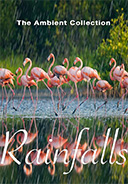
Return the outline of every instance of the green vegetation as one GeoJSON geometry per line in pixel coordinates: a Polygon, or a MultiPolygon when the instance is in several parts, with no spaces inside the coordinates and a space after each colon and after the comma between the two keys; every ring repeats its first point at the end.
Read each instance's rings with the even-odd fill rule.
{"type": "MultiPolygon", "coordinates": [[[[109,61],[109,59],[113,57],[114,58],[118,61],[118,62],[120,65],[122,61],[126,66],[127,69],[128,65],[128,29],[127,22],[128,21],[124,20],[124,13],[122,13],[122,14],[117,17],[118,18],[112,19],[112,27],[110,30],[109,34],[110,34],[109,38],[106,39],[106,42],[104,38],[102,42],[100,45],[97,50],[98,55],[97,53],[98,60],[102,62],[101,66],[100,64],[99,66],[104,73],[107,68],[109,71],[108,63],[105,61],[109,61]]],[[[118,10],[117,11],[118,13],[118,10]]]]}
{"type": "MultiPolygon", "coordinates": [[[[0,1],[0,10],[1,14],[0,19],[0,67],[5,67],[9,69],[14,73],[19,66],[21,67],[25,57],[30,57],[33,62],[33,66],[37,66],[42,67],[46,72],[50,64],[46,61],[48,56],[52,51],[56,58],[56,64],[61,64],[64,58],[68,57],[71,67],[76,56],[80,57],[83,61],[84,66],[87,65],[98,70],[102,79],[107,79],[110,83],[109,73],[110,69],[108,63],[112,56],[117,60],[117,64],[126,63],[126,71],[128,64],[128,51],[127,47],[128,43],[128,32],[127,21],[128,17],[127,10],[127,3],[125,0],[112,2],[112,0],[105,1],[85,0],[58,0],[54,1],[50,0],[44,1],[39,1],[35,2],[34,0],[26,1],[4,0],[6,1],[0,1]],[[67,20],[68,23],[71,19],[76,20],[107,20],[111,21],[111,26],[73,26],[69,25],[65,26],[18,26],[16,20],[23,20],[28,21],[29,19],[32,23],[36,20],[67,20]]],[[[26,71],[27,65],[25,69],[26,71]]]]}

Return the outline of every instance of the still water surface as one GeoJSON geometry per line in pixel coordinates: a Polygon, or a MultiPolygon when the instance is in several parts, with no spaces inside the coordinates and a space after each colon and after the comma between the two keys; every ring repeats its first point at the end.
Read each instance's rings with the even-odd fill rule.
{"type": "MultiPolygon", "coordinates": [[[[32,175],[27,176],[23,169],[25,162],[25,157],[28,152],[33,149],[44,149],[48,143],[47,137],[51,134],[55,136],[59,135],[65,139],[70,143],[74,143],[75,141],[77,131],[76,127],[79,123],[79,134],[82,129],[86,127],[90,128],[89,130],[89,134],[85,131],[82,136],[81,141],[82,146],[86,141],[88,145],[86,149],[89,149],[89,145],[93,150],[94,148],[92,141],[93,136],[96,137],[101,136],[107,132],[108,128],[111,128],[110,137],[114,138],[115,132],[117,128],[119,128],[118,139],[122,138],[126,144],[128,141],[128,134],[126,133],[126,129],[128,126],[127,120],[128,116],[128,111],[124,116],[122,109],[121,103],[117,109],[117,103],[118,99],[109,99],[105,110],[105,107],[100,108],[97,112],[95,112],[93,100],[89,100],[82,105],[80,109],[80,115],[78,110],[73,116],[72,113],[77,104],[75,101],[66,108],[63,112],[59,111],[59,115],[57,118],[53,112],[53,107],[50,98],[46,98],[43,100],[39,99],[35,115],[33,113],[34,108],[31,101],[29,99],[25,99],[18,110],[17,112],[12,109],[12,103],[8,104],[7,117],[3,116],[2,108],[1,111],[1,126],[3,122],[3,126],[1,128],[1,135],[5,133],[7,130],[16,132],[17,130],[25,128],[29,133],[29,129],[32,133],[36,133],[38,130],[38,134],[32,142],[23,146],[22,152],[15,152],[16,158],[21,161],[21,165],[17,165],[14,161],[9,165],[0,167],[0,173],[1,183],[77,183],[121,183],[128,183],[128,155],[125,153],[126,161],[124,167],[120,166],[115,163],[112,166],[109,162],[110,154],[111,153],[110,144],[107,147],[104,158],[104,161],[108,162],[102,166],[101,161],[101,157],[103,149],[101,149],[101,152],[97,158],[98,163],[94,165],[95,164],[89,163],[84,165],[80,173],[78,173],[74,166],[73,169],[68,175],[64,175],[63,172],[68,172],[71,166],[72,160],[70,157],[70,163],[67,168],[63,163],[55,163],[55,171],[54,175],[51,175],[48,170],[48,166],[44,163],[41,165],[32,165],[32,175]],[[80,116],[78,119],[78,114],[80,116]]],[[[96,101],[97,107],[103,103],[102,99],[96,101]]],[[[15,148],[17,144],[17,139],[15,136],[15,141],[12,147],[15,148]]],[[[124,105],[124,109],[127,108],[127,102],[125,99],[124,105]]],[[[16,107],[19,100],[15,99],[14,104],[16,107]]],[[[121,162],[121,158],[117,155],[117,160],[121,162]]],[[[3,150],[3,147],[0,148],[1,154],[3,150]]],[[[79,164],[76,160],[76,163],[79,167],[79,164]]],[[[57,101],[55,101],[56,107],[57,105],[57,101]]],[[[60,150],[64,148],[61,146],[60,150]]]]}

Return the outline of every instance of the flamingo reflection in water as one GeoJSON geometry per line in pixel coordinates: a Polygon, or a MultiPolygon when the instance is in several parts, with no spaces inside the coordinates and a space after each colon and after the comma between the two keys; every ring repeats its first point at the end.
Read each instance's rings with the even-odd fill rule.
{"type": "MultiPolygon", "coordinates": [[[[96,145],[101,148],[103,148],[105,143],[106,137],[105,133],[107,129],[107,126],[106,126],[104,131],[102,135],[96,136],[95,135],[95,131],[94,134],[93,146],[96,147],[96,145]],[[95,145],[95,143],[96,143],[96,144],[95,145]]],[[[113,139],[112,137],[109,137],[107,141],[107,146],[110,144],[113,139]]]]}
{"type": "MultiPolygon", "coordinates": [[[[3,165],[1,162],[3,156],[3,152],[0,153],[0,166],[5,166],[9,165],[14,161],[10,155],[9,154],[7,150],[5,157],[3,165]]],[[[13,147],[11,151],[15,150],[14,149],[13,147]]]]}
{"type": "MultiPolygon", "coordinates": [[[[35,118],[32,118],[29,129],[27,132],[27,139],[25,143],[25,145],[29,144],[34,141],[34,140],[37,136],[37,143],[38,141],[38,132],[36,124],[36,122],[35,118]],[[31,132],[31,129],[33,122],[34,121],[36,132],[34,133],[31,132]]],[[[21,145],[24,139],[24,133],[21,133],[21,132],[17,134],[17,141],[19,145],[21,145]]],[[[26,130],[25,126],[25,122],[23,118],[22,120],[24,129],[26,130]]],[[[23,146],[19,149],[17,150],[20,152],[24,151],[23,150],[23,146]]],[[[38,144],[37,145],[38,147],[38,144]]]]}
{"type": "MultiPolygon", "coordinates": [[[[124,152],[121,150],[126,149],[128,152],[128,144],[124,142],[124,138],[128,131],[128,128],[126,128],[126,130],[124,134],[121,138],[122,139],[118,139],[115,144],[114,151],[114,157],[112,159],[113,164],[116,160],[117,158],[117,156],[121,153],[124,157],[124,152]]],[[[113,139],[110,143],[110,147],[112,150],[113,143],[113,139]]],[[[124,163],[123,162],[122,167],[124,167],[124,163]]]]}
{"type": "MultiPolygon", "coordinates": [[[[10,151],[12,155],[15,156],[13,152],[14,148],[12,147],[15,141],[14,137],[13,137],[10,139],[9,140],[8,144],[10,144],[8,149],[7,150],[5,156],[4,161],[2,164],[1,162],[3,158],[3,151],[1,152],[0,150],[0,166],[5,166],[9,165],[14,161],[12,157],[11,157],[9,153],[10,151]],[[12,149],[11,150],[11,151],[8,150],[12,149]]],[[[0,146],[5,146],[5,140],[3,141],[2,139],[2,145],[0,146]]]]}

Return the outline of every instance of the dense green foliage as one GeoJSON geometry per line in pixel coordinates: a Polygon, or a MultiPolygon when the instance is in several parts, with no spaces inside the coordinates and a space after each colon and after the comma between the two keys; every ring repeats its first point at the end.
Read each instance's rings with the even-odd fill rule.
{"type": "Polygon", "coordinates": [[[116,58],[119,65],[122,62],[128,63],[128,48],[127,50],[128,42],[128,29],[126,25],[126,21],[128,17],[127,11],[128,3],[126,0],[118,1],[109,0],[104,2],[103,0],[98,1],[94,0],[56,0],[38,1],[34,0],[28,1],[14,0],[6,1],[0,1],[0,10],[1,14],[0,19],[0,67],[9,67],[14,73],[18,66],[22,66],[22,63],[25,57],[29,57],[39,66],[43,68],[47,71],[49,64],[46,59],[51,52],[55,53],[57,64],[61,64],[65,56],[68,58],[71,66],[76,56],[79,56],[83,61],[84,65],[88,65],[92,67],[97,69],[103,79],[104,78],[109,79],[108,74],[110,70],[108,63],[111,57],[116,58]],[[111,20],[111,26],[73,26],[69,25],[65,26],[17,26],[17,20],[30,20],[32,23],[36,20],[67,20],[68,22],[73,19],[76,20],[111,20]]]}
{"type": "Polygon", "coordinates": [[[122,13],[122,14],[117,17],[118,18],[112,19],[112,28],[110,30],[110,35],[108,39],[103,39],[102,43],[100,45],[97,50],[98,55],[98,59],[103,62],[102,63],[100,68],[105,72],[105,71],[108,67],[108,63],[105,62],[109,60],[109,59],[113,57],[114,58],[118,61],[119,64],[121,64],[121,62],[124,62],[127,69],[128,63],[128,27],[126,22],[124,19],[124,13],[122,13]]]}

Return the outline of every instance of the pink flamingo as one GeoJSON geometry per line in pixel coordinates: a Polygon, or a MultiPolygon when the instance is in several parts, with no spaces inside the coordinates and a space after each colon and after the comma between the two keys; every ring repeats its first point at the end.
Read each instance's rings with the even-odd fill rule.
{"type": "MultiPolygon", "coordinates": [[[[5,79],[0,79],[0,84],[2,87],[2,95],[1,106],[2,106],[4,98],[4,93],[5,91],[6,99],[6,104],[7,106],[8,98],[7,91],[6,90],[6,86],[5,88],[6,85],[10,87],[11,91],[12,90],[11,86],[8,84],[12,84],[14,88],[14,84],[12,79],[7,79],[3,80],[5,79]],[[3,89],[4,87],[4,91],[3,89]]],[[[13,93],[13,97],[14,95],[16,93],[13,93]]]]}
{"type": "MultiPolygon", "coordinates": [[[[94,96],[94,92],[91,84],[90,81],[92,78],[95,78],[99,80],[101,79],[97,72],[97,70],[93,69],[90,67],[83,67],[81,71],[81,79],[85,81],[87,81],[87,95],[86,99],[81,102],[77,107],[77,109],[76,107],[72,114],[74,114],[79,107],[87,100],[88,100],[89,87],[89,83],[90,83],[91,89],[93,93],[94,96]]],[[[77,76],[77,72],[80,70],[77,70],[75,76],[76,74],[76,80],[80,80],[79,79],[77,76]]],[[[79,61],[81,60],[79,59],[73,64],[75,64],[79,61]]],[[[94,98],[95,100],[95,95],[94,98]]]]}
{"type": "MultiPolygon", "coordinates": [[[[55,59],[54,55],[51,53],[48,58],[48,62],[52,57],[53,59],[53,60],[48,70],[48,73],[51,79],[52,78],[55,76],[56,76],[60,79],[64,78],[62,79],[66,80],[64,81],[68,83],[69,80],[73,81],[75,83],[76,93],[77,94],[75,99],[78,98],[79,94],[78,96],[78,91],[76,83],[78,82],[76,80],[69,71],[67,71],[69,64],[68,59],[66,58],[64,59],[63,64],[64,65],[64,63],[67,63],[66,69],[65,67],[61,65],[58,65],[53,68],[53,74],[51,71],[52,66],[54,65],[55,59]],[[68,79],[65,78],[66,74],[68,77],[68,79]]],[[[63,109],[64,110],[66,107],[63,108],[63,109]]],[[[72,102],[71,100],[70,104],[72,102]]]]}
{"type": "Polygon", "coordinates": [[[51,71],[52,66],[53,66],[55,61],[55,57],[54,54],[51,53],[48,58],[47,60],[49,61],[52,57],[53,59],[53,60],[50,66],[49,65],[48,73],[50,77],[51,78],[55,76],[57,76],[59,79],[60,76],[65,77],[63,76],[67,75],[68,71],[67,73],[67,69],[69,64],[67,61],[67,67],[65,68],[64,66],[60,65],[55,66],[53,69],[53,74],[51,71]]]}
{"type": "MultiPolygon", "coordinates": [[[[28,58],[27,57],[23,63],[23,67],[24,66],[29,62],[30,64],[26,72],[26,77],[28,81],[30,81],[34,79],[35,79],[37,84],[38,84],[39,81],[42,81],[48,89],[50,91],[53,105],[55,115],[57,116],[58,115],[56,111],[53,97],[53,93],[52,91],[45,82],[44,79],[46,79],[50,80],[50,78],[46,72],[42,69],[38,67],[36,67],[32,68],[31,72],[31,76],[29,78],[28,73],[29,71],[32,66],[32,62],[31,59],[28,58]]],[[[38,102],[38,87],[37,89],[37,93],[36,91],[37,100],[38,102]]],[[[37,103],[36,104],[37,106],[37,103]]]]}
{"type": "Polygon", "coordinates": [[[82,77],[80,69],[82,68],[83,64],[82,60],[78,57],[77,56],[74,62],[74,66],[79,60],[80,62],[80,66],[79,67],[73,66],[68,70],[68,76],[66,80],[69,81],[70,81],[70,80],[74,82],[75,86],[76,93],[76,97],[69,102],[64,108],[63,110],[72,102],[76,99],[78,99],[78,105],[79,103],[79,95],[77,85],[77,83],[83,80],[83,77],[82,77]]]}
{"type": "Polygon", "coordinates": [[[51,53],[48,58],[48,62],[52,57],[53,59],[53,60],[48,70],[48,75],[49,73],[50,78],[54,77],[55,75],[59,78],[64,78],[65,81],[68,82],[66,78],[65,79],[66,74],[70,79],[71,80],[74,82],[75,80],[74,76],[73,78],[72,75],[68,72],[70,71],[67,71],[69,64],[68,59],[66,58],[64,59],[63,64],[64,65],[64,63],[67,63],[66,69],[65,67],[61,65],[58,65],[53,68],[53,74],[51,71],[52,66],[54,65],[55,59],[54,55],[51,53]]]}
{"type": "MultiPolygon", "coordinates": [[[[64,79],[65,78],[60,79],[56,76],[52,77],[54,78],[49,78],[51,79],[47,81],[47,84],[49,88],[51,88],[55,86],[57,87],[58,94],[59,98],[58,109],[59,107],[59,103],[60,105],[61,99],[59,89],[60,88],[61,89],[62,97],[63,99],[63,94],[65,93],[61,86],[66,82],[64,79]]],[[[63,105],[62,104],[62,106],[63,106],[63,105]]]]}
{"type": "Polygon", "coordinates": [[[128,76],[128,72],[125,71],[125,69],[123,74],[123,68],[122,70],[120,66],[117,66],[116,68],[116,62],[114,58],[111,58],[110,62],[109,63],[110,67],[111,66],[113,62],[114,64],[114,65],[110,72],[110,79],[112,80],[116,80],[120,81],[122,74],[124,75],[122,76],[128,76]],[[112,77],[112,73],[113,71],[113,75],[112,77]]]}
{"type": "Polygon", "coordinates": [[[0,68],[0,83],[4,85],[8,85],[8,86],[12,92],[14,97],[15,94],[14,91],[10,86],[9,83],[13,85],[14,87],[13,80],[15,75],[9,70],[8,69],[0,68]]]}
{"type": "MultiPolygon", "coordinates": [[[[120,87],[126,89],[126,91],[122,96],[121,98],[118,102],[119,105],[120,100],[122,99],[126,96],[124,95],[127,95],[128,91],[128,77],[124,77],[125,70],[123,69],[125,68],[123,63],[121,66],[121,67],[123,71],[120,81],[120,87]]],[[[127,112],[128,108],[126,108],[124,112],[125,114],[127,112]]]]}
{"type": "Polygon", "coordinates": [[[0,78],[1,80],[5,80],[8,79],[6,80],[11,79],[15,79],[13,77],[15,76],[10,70],[2,68],[0,68],[0,78]]]}
{"type": "MultiPolygon", "coordinates": [[[[52,73],[50,69],[51,69],[51,64],[48,70],[48,74],[50,78],[47,83],[48,87],[50,87],[50,88],[54,86],[57,86],[57,89],[59,97],[59,104],[57,105],[59,105],[61,100],[59,91],[59,87],[61,89],[62,97],[63,99],[63,94],[65,93],[62,88],[61,86],[68,81],[66,81],[67,79],[61,76],[59,76],[59,79],[56,75],[52,74],[52,73]]],[[[62,64],[65,65],[63,64],[67,63],[66,70],[68,68],[69,64],[68,60],[66,59],[65,58],[62,64]]],[[[55,58],[53,54],[51,54],[49,58],[48,56],[48,60],[49,62],[50,58],[54,58],[53,59],[55,62],[55,58]]]]}
{"type": "Polygon", "coordinates": [[[106,90],[110,89],[108,90],[111,90],[113,87],[105,80],[99,80],[96,84],[96,86],[94,86],[95,84],[96,77],[93,81],[93,89],[96,90],[96,89],[104,93],[105,97],[105,101],[102,105],[97,108],[97,110],[102,106],[106,104],[107,102],[107,101],[106,92],[105,94],[106,90]]]}
{"type": "Polygon", "coordinates": [[[30,88],[29,89],[30,94],[33,104],[34,104],[33,98],[30,87],[34,85],[35,86],[38,88],[38,87],[35,81],[34,80],[30,80],[30,82],[26,77],[26,75],[22,75],[22,73],[23,73],[21,68],[19,67],[16,71],[16,76],[18,72],[20,72],[19,76],[17,78],[17,84],[20,86],[24,86],[24,90],[22,98],[19,105],[18,104],[18,108],[16,110],[18,109],[24,99],[25,95],[26,87],[30,88]],[[21,78],[20,83],[19,80],[20,76],[21,78]]]}
{"type": "MultiPolygon", "coordinates": [[[[12,92],[12,97],[11,98],[12,100],[15,94],[14,91],[9,84],[12,84],[14,88],[14,85],[13,80],[15,75],[9,70],[4,68],[0,68],[0,84],[2,87],[2,97],[1,106],[4,98],[3,86],[5,91],[6,97],[6,105],[4,109],[6,109],[7,108],[8,98],[7,92],[5,86],[6,85],[9,87],[12,92]]],[[[13,106],[14,108],[14,103],[13,106]]]]}

